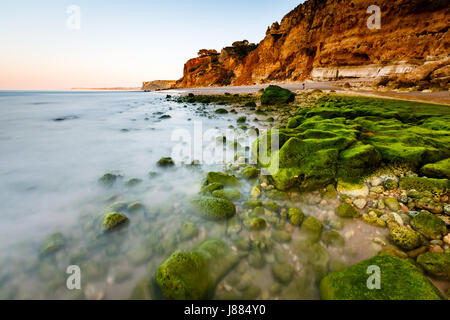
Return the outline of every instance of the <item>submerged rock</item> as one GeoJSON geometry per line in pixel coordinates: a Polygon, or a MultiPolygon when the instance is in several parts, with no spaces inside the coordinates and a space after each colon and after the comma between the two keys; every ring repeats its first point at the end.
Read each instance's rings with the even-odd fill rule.
{"type": "Polygon", "coordinates": [[[319,240],[321,236],[323,229],[323,225],[321,221],[313,217],[309,217],[304,220],[301,228],[302,232],[303,232],[308,235],[308,239],[309,237],[314,242],[319,240]]]}
{"type": "Polygon", "coordinates": [[[197,227],[194,223],[190,222],[185,222],[181,228],[180,233],[181,240],[186,241],[186,240],[190,240],[198,235],[199,232],[197,227]]]}
{"type": "Polygon", "coordinates": [[[172,158],[168,157],[166,158],[161,158],[157,163],[158,166],[163,168],[167,168],[175,166],[175,164],[172,158]]]}
{"type": "Polygon", "coordinates": [[[219,183],[225,186],[226,187],[239,187],[241,184],[236,177],[232,175],[228,175],[218,172],[210,172],[207,174],[207,178],[208,184],[219,183]]]}
{"type": "Polygon", "coordinates": [[[327,300],[441,300],[443,297],[439,290],[425,277],[422,274],[419,269],[409,262],[390,255],[383,254],[364,261],[343,270],[329,274],[320,282],[320,294],[322,299],[327,300]],[[370,266],[376,266],[380,268],[381,274],[381,288],[372,290],[368,289],[368,279],[370,275],[368,272],[370,266]]]}
{"type": "Polygon", "coordinates": [[[234,204],[228,200],[224,199],[210,197],[204,196],[197,196],[199,197],[194,197],[188,200],[188,204],[193,211],[198,214],[207,219],[214,220],[223,220],[231,217],[236,214],[236,208],[234,204]]]}
{"type": "Polygon", "coordinates": [[[103,186],[109,188],[113,186],[116,182],[118,180],[119,176],[114,174],[108,173],[104,175],[99,179],[99,183],[103,186]]]}
{"type": "Polygon", "coordinates": [[[283,264],[277,263],[272,266],[272,273],[275,279],[279,282],[284,285],[289,284],[292,280],[294,272],[294,267],[290,264],[283,264]]]}
{"type": "Polygon", "coordinates": [[[156,273],[156,282],[165,298],[171,300],[202,300],[212,298],[216,285],[237,263],[239,259],[235,253],[230,249],[220,240],[209,240],[202,243],[191,251],[185,252],[176,252],[165,261],[158,269],[156,273]]]}
{"type": "Polygon", "coordinates": [[[356,218],[360,217],[360,213],[351,205],[347,203],[344,203],[337,207],[336,212],[336,213],[339,217],[346,218],[356,218]]]}
{"type": "Polygon", "coordinates": [[[56,252],[57,251],[61,249],[64,245],[64,238],[62,234],[63,233],[55,233],[48,235],[42,242],[40,248],[40,255],[42,256],[46,256],[56,252]]]}
{"type": "Polygon", "coordinates": [[[304,218],[304,214],[300,209],[296,208],[290,208],[288,212],[289,221],[294,225],[298,226],[302,223],[304,218]]]}
{"type": "Polygon", "coordinates": [[[240,191],[239,190],[231,189],[226,189],[224,190],[216,190],[212,192],[212,195],[215,197],[225,199],[232,201],[239,200],[242,198],[242,195],[240,191]]]}
{"type": "Polygon", "coordinates": [[[119,227],[129,222],[129,220],[127,216],[121,213],[111,213],[107,215],[106,215],[103,221],[103,231],[108,232],[118,228],[119,227]]]}
{"type": "Polygon", "coordinates": [[[258,173],[258,169],[252,167],[248,167],[243,170],[242,175],[247,179],[252,179],[258,177],[259,171],[258,173]]]}

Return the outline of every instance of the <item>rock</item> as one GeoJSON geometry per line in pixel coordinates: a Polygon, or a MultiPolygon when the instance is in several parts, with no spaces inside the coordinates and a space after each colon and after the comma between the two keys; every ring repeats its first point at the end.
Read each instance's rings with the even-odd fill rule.
{"type": "Polygon", "coordinates": [[[142,183],[143,181],[140,179],[135,178],[131,179],[126,182],[125,181],[125,186],[130,187],[134,187],[142,183]]]}
{"type": "Polygon", "coordinates": [[[444,205],[444,212],[445,214],[450,216],[450,206],[449,204],[445,204],[447,205],[444,205]]]}
{"type": "Polygon", "coordinates": [[[103,186],[109,188],[111,188],[116,182],[120,176],[114,174],[108,173],[107,173],[99,179],[99,183],[103,186]]]}
{"type": "Polygon", "coordinates": [[[190,222],[185,222],[182,227],[180,231],[180,234],[181,240],[185,241],[190,240],[194,238],[198,235],[198,229],[194,223],[190,222]]]}
{"type": "Polygon", "coordinates": [[[230,218],[236,214],[236,208],[234,204],[228,200],[224,199],[208,197],[204,196],[192,197],[188,202],[188,206],[196,213],[207,219],[214,220],[224,220],[230,218]]]}
{"type": "Polygon", "coordinates": [[[441,300],[443,297],[439,290],[425,277],[422,274],[418,268],[406,260],[403,260],[391,255],[382,254],[373,258],[361,262],[343,270],[329,274],[320,282],[320,295],[323,300],[441,300]],[[368,271],[370,266],[376,266],[380,268],[381,272],[381,289],[377,290],[369,290],[367,285],[369,276],[368,271]]]}
{"type": "Polygon", "coordinates": [[[214,182],[216,183],[211,183],[201,188],[200,194],[208,196],[213,194],[211,193],[217,190],[222,190],[224,187],[224,185],[220,183],[214,182]]]}
{"type": "Polygon", "coordinates": [[[242,296],[242,300],[253,300],[257,299],[260,295],[261,294],[261,290],[258,286],[254,285],[252,285],[246,289],[243,293],[242,296]]]}
{"type": "Polygon", "coordinates": [[[220,108],[216,110],[215,113],[220,114],[228,114],[228,111],[226,109],[220,108]]]}
{"type": "Polygon", "coordinates": [[[380,177],[376,177],[370,180],[370,185],[371,183],[372,187],[377,187],[381,186],[383,182],[381,178],[380,177]]]}
{"type": "Polygon", "coordinates": [[[262,207],[263,205],[264,204],[260,201],[254,200],[249,200],[244,203],[244,206],[248,208],[253,209],[257,207],[262,207]]]}
{"type": "Polygon", "coordinates": [[[290,283],[292,280],[294,272],[294,267],[290,264],[281,264],[277,263],[272,266],[272,273],[275,279],[282,284],[286,285],[290,283]]]}
{"type": "Polygon", "coordinates": [[[382,194],[385,190],[383,186],[375,186],[377,187],[372,187],[370,188],[370,192],[373,192],[377,194],[382,194]]]}
{"type": "Polygon", "coordinates": [[[322,240],[326,245],[336,247],[343,247],[345,244],[345,239],[337,231],[331,230],[332,231],[327,231],[323,233],[322,238],[322,240]]]}
{"type": "Polygon", "coordinates": [[[135,212],[141,211],[145,209],[141,202],[135,202],[129,205],[128,204],[127,211],[128,211],[132,213],[137,213],[135,212]]]}
{"type": "Polygon", "coordinates": [[[447,228],[445,222],[440,219],[432,214],[426,211],[422,211],[416,216],[411,220],[411,226],[417,231],[423,235],[428,239],[433,240],[439,240],[447,234],[447,228]]]}
{"type": "Polygon", "coordinates": [[[384,201],[384,202],[388,208],[392,211],[396,212],[401,210],[401,208],[398,202],[395,198],[386,198],[384,201]]]}
{"type": "Polygon", "coordinates": [[[304,214],[300,209],[296,208],[290,208],[288,212],[289,221],[294,225],[298,226],[302,223],[304,218],[304,214]]]}
{"type": "Polygon", "coordinates": [[[333,184],[332,186],[331,184],[327,186],[325,190],[322,194],[323,199],[328,200],[336,199],[338,195],[336,189],[333,184]]]}
{"type": "Polygon", "coordinates": [[[386,247],[381,250],[380,254],[387,254],[395,256],[402,259],[407,259],[409,255],[395,247],[391,246],[388,247],[386,247]]]}
{"type": "Polygon", "coordinates": [[[450,246],[450,234],[447,234],[443,239],[444,242],[449,246],[450,246]]]}
{"type": "Polygon", "coordinates": [[[104,217],[103,224],[103,231],[105,232],[109,232],[117,229],[122,226],[128,224],[129,220],[127,216],[121,213],[110,213],[104,217]]]}
{"type": "Polygon", "coordinates": [[[389,190],[394,190],[398,189],[399,184],[398,183],[398,182],[392,179],[387,179],[384,184],[384,187],[385,189],[391,191],[389,190]]]}
{"type": "Polygon", "coordinates": [[[408,204],[408,196],[405,194],[403,194],[399,196],[398,201],[404,204],[408,204]]]}
{"type": "Polygon", "coordinates": [[[377,215],[374,211],[370,211],[368,214],[364,214],[362,217],[362,220],[366,223],[374,226],[381,227],[386,227],[386,222],[384,221],[380,218],[377,215]]]}
{"type": "Polygon", "coordinates": [[[166,157],[168,158],[161,158],[157,163],[158,166],[163,168],[167,168],[175,166],[175,164],[172,158],[166,157]]]}
{"type": "Polygon", "coordinates": [[[215,197],[225,199],[232,201],[239,200],[242,198],[242,195],[240,191],[239,190],[231,189],[226,189],[224,190],[216,190],[212,192],[212,195],[215,197]]]}
{"type": "Polygon", "coordinates": [[[345,218],[356,218],[360,217],[360,213],[352,206],[350,204],[344,203],[345,204],[341,204],[336,210],[336,214],[340,217],[345,218]]]}
{"type": "Polygon", "coordinates": [[[426,246],[422,246],[418,248],[410,251],[407,253],[409,257],[415,259],[420,255],[428,251],[428,247],[426,246]]]}
{"type": "Polygon", "coordinates": [[[257,199],[260,197],[261,193],[261,188],[258,184],[258,186],[254,186],[251,190],[250,194],[252,198],[257,199]]]}
{"type": "Polygon", "coordinates": [[[321,236],[323,229],[323,225],[321,221],[313,217],[309,217],[304,220],[302,225],[301,230],[308,235],[308,238],[315,242],[319,240],[321,236]]]}
{"type": "Polygon", "coordinates": [[[429,211],[435,214],[439,214],[443,213],[444,210],[442,206],[431,199],[427,197],[425,197],[420,199],[419,199],[416,204],[416,206],[417,208],[429,211]]]}
{"type": "Polygon", "coordinates": [[[337,190],[342,194],[355,198],[361,197],[366,198],[369,196],[369,190],[368,186],[364,183],[354,184],[346,183],[340,180],[339,182],[338,180],[338,185],[337,190]]]}
{"type": "Polygon", "coordinates": [[[209,172],[207,175],[207,180],[209,184],[215,183],[219,183],[225,186],[226,187],[239,187],[241,184],[236,177],[232,175],[228,175],[218,172],[209,172]]]}
{"type": "Polygon", "coordinates": [[[259,173],[259,172],[256,168],[250,167],[248,167],[243,170],[242,175],[247,179],[253,179],[258,177],[259,173]]]}
{"type": "Polygon", "coordinates": [[[267,225],[265,220],[261,218],[254,218],[249,221],[249,228],[253,230],[261,230],[266,228],[266,224],[267,225]]]}
{"type": "Polygon", "coordinates": [[[443,178],[450,179],[450,158],[449,158],[433,164],[428,164],[422,167],[420,171],[422,175],[432,178],[443,178]]]}
{"type": "Polygon", "coordinates": [[[417,258],[417,264],[425,270],[429,274],[434,277],[445,280],[450,281],[450,253],[436,253],[428,252],[421,255],[417,258]]]}
{"type": "Polygon", "coordinates": [[[444,253],[444,251],[442,247],[437,245],[430,245],[428,249],[429,252],[434,253],[444,253]]]}
{"type": "Polygon", "coordinates": [[[64,245],[65,242],[62,233],[53,233],[44,238],[45,239],[41,242],[40,249],[40,255],[43,256],[47,256],[56,252],[61,249],[64,245]]]}
{"type": "Polygon", "coordinates": [[[277,212],[280,208],[278,204],[274,201],[272,201],[264,203],[263,207],[273,212],[277,212]]]}
{"type": "Polygon", "coordinates": [[[295,94],[292,92],[286,89],[284,89],[278,86],[271,85],[265,89],[261,97],[261,103],[264,105],[268,105],[285,104],[293,102],[295,99],[295,94]]]}
{"type": "Polygon", "coordinates": [[[384,210],[386,205],[385,204],[385,203],[383,199],[379,199],[377,203],[377,208],[381,210],[384,210]]]}
{"type": "Polygon", "coordinates": [[[400,188],[403,190],[416,190],[420,192],[428,191],[439,195],[445,194],[449,190],[450,186],[450,180],[446,179],[437,179],[414,177],[405,177],[400,179],[400,188]]]}
{"type": "Polygon", "coordinates": [[[256,269],[261,269],[266,265],[266,261],[264,257],[264,256],[259,249],[258,249],[251,251],[248,257],[248,259],[249,265],[256,269]]]}
{"type": "Polygon", "coordinates": [[[158,269],[156,273],[156,282],[165,298],[171,300],[203,300],[212,298],[216,285],[237,263],[239,259],[235,253],[230,249],[220,240],[209,240],[202,243],[191,251],[183,252],[176,252],[165,261],[158,269]]]}
{"type": "Polygon", "coordinates": [[[283,230],[277,230],[272,233],[272,238],[277,242],[282,243],[286,243],[290,242],[292,238],[290,234],[287,232],[283,230]]]}
{"type": "Polygon", "coordinates": [[[353,201],[353,203],[358,209],[362,209],[366,206],[367,202],[365,199],[357,199],[353,201]]]}
{"type": "Polygon", "coordinates": [[[394,244],[403,249],[409,251],[415,249],[420,246],[422,242],[422,238],[420,234],[415,231],[408,228],[409,227],[404,227],[396,225],[390,225],[390,237],[394,244]]]}

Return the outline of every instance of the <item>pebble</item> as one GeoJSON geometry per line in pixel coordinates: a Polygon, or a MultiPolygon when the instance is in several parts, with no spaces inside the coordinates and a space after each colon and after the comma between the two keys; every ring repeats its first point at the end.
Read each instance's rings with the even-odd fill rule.
{"type": "Polygon", "coordinates": [[[396,223],[397,223],[401,226],[404,226],[404,224],[403,220],[400,215],[394,212],[392,214],[396,223]]]}
{"type": "Polygon", "coordinates": [[[435,245],[430,245],[429,247],[429,251],[433,253],[444,253],[444,251],[442,247],[435,245]]]}
{"type": "Polygon", "coordinates": [[[323,200],[319,203],[323,206],[327,206],[328,204],[329,203],[325,200],[323,200]]]}
{"type": "Polygon", "coordinates": [[[365,199],[357,199],[353,201],[353,203],[357,208],[362,209],[366,206],[367,202],[365,199]]]}
{"type": "Polygon", "coordinates": [[[430,244],[435,245],[441,246],[443,245],[443,241],[439,240],[432,240],[431,239],[430,244]]]}
{"type": "Polygon", "coordinates": [[[378,186],[370,188],[370,192],[372,192],[378,194],[382,194],[384,191],[384,187],[382,186],[378,186]]]}
{"type": "Polygon", "coordinates": [[[377,203],[378,209],[383,210],[385,209],[385,204],[383,200],[381,199],[379,200],[378,201],[378,205],[377,203]]]}
{"type": "Polygon", "coordinates": [[[443,239],[446,244],[450,246],[450,234],[448,234],[448,235],[443,238],[445,239],[443,239]]]}
{"type": "Polygon", "coordinates": [[[445,204],[447,205],[444,205],[444,211],[446,215],[450,215],[450,206],[449,204],[445,204]]]}
{"type": "Polygon", "coordinates": [[[377,187],[381,185],[383,182],[381,178],[380,177],[377,177],[373,178],[370,182],[370,183],[373,187],[377,187]]]}

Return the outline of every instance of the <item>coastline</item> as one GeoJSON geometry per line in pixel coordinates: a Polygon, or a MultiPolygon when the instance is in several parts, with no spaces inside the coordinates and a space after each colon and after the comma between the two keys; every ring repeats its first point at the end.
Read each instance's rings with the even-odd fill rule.
{"type": "MultiPolygon", "coordinates": [[[[274,83],[273,84],[297,93],[304,91],[321,90],[325,92],[335,91],[341,94],[353,96],[362,96],[376,98],[380,98],[437,104],[450,106],[450,93],[447,91],[427,92],[419,91],[404,92],[396,91],[388,91],[374,90],[368,87],[356,88],[344,88],[344,85],[351,82],[347,80],[345,81],[329,81],[325,82],[319,81],[294,82],[274,83]],[[303,83],[305,83],[305,89],[303,90],[303,83]]],[[[188,94],[191,93],[199,95],[222,95],[226,93],[235,94],[253,94],[269,86],[271,84],[259,84],[261,85],[241,86],[203,87],[187,88],[181,88],[161,90],[155,92],[188,94]]],[[[357,82],[360,83],[359,79],[357,82]]]]}

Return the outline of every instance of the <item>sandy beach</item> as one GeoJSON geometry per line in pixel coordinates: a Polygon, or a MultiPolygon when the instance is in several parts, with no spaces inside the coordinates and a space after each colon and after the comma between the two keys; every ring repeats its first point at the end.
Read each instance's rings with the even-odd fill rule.
{"type": "MultiPolygon", "coordinates": [[[[295,92],[301,92],[302,90],[318,90],[329,91],[333,90],[342,94],[384,98],[422,102],[438,104],[450,105],[450,93],[447,91],[432,92],[414,91],[410,92],[388,91],[383,91],[373,90],[367,87],[360,87],[344,88],[344,83],[353,83],[347,80],[345,81],[335,81],[325,82],[311,81],[291,83],[273,83],[276,85],[295,92]],[[303,84],[305,84],[305,88],[303,89],[303,84]]],[[[243,86],[209,87],[189,88],[164,90],[165,93],[170,92],[185,94],[192,93],[199,95],[210,95],[230,93],[233,94],[248,94],[255,93],[267,87],[270,84],[260,84],[262,85],[243,86]]]]}

